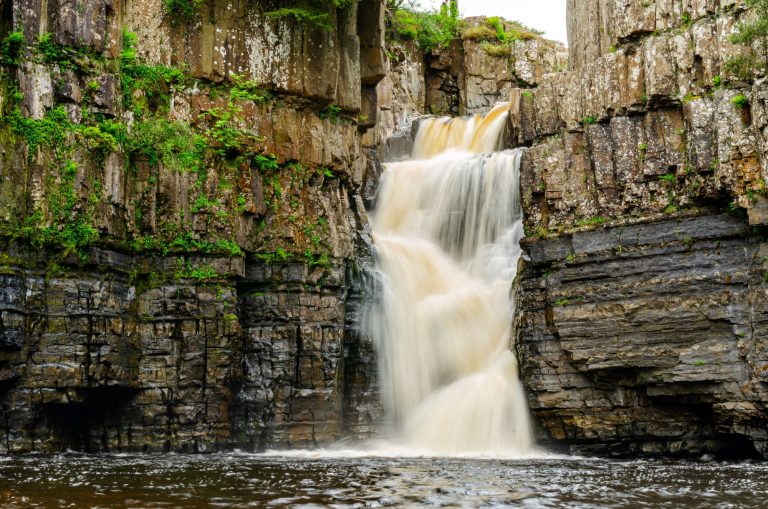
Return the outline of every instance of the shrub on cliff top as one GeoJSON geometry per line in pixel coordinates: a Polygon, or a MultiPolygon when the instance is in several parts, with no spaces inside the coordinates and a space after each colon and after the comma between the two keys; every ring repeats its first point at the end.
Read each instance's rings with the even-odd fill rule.
{"type": "Polygon", "coordinates": [[[543,32],[530,28],[516,21],[506,21],[498,17],[491,17],[484,20],[483,23],[469,28],[464,31],[462,35],[464,39],[483,41],[481,45],[482,49],[491,56],[507,57],[511,55],[511,44],[516,41],[533,39],[543,34],[543,32]]]}
{"type": "Polygon", "coordinates": [[[425,51],[430,51],[435,48],[447,47],[451,41],[458,38],[459,32],[459,15],[457,2],[453,0],[448,5],[443,4],[440,10],[436,11],[424,12],[417,11],[411,8],[402,8],[392,11],[388,11],[388,22],[390,35],[403,40],[415,40],[418,44],[419,48],[425,51]]]}

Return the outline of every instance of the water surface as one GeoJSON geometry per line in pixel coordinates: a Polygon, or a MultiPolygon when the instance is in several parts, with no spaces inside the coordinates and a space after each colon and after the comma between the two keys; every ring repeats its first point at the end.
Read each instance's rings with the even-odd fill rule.
{"type": "Polygon", "coordinates": [[[0,508],[42,507],[105,508],[192,508],[215,507],[316,508],[435,507],[620,508],[663,507],[679,509],[694,508],[765,508],[768,500],[768,463],[737,463],[650,461],[617,461],[555,457],[523,460],[405,457],[369,457],[351,454],[331,456],[310,453],[289,455],[218,454],[202,456],[182,455],[35,455],[20,457],[0,457],[0,508]]]}

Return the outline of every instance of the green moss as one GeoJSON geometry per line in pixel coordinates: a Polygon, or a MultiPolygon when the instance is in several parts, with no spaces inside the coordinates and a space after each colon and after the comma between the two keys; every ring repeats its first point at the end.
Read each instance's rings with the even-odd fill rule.
{"type": "Polygon", "coordinates": [[[747,97],[742,94],[738,94],[731,99],[731,103],[737,108],[741,109],[748,105],[749,101],[748,101],[747,97]]]}
{"type": "Polygon", "coordinates": [[[493,44],[484,40],[481,44],[481,48],[487,54],[494,57],[505,58],[509,58],[512,53],[512,49],[510,45],[506,44],[493,44]]]}
{"type": "Polygon", "coordinates": [[[462,33],[462,37],[465,39],[481,41],[493,41],[497,40],[497,35],[496,31],[484,24],[471,27],[467,29],[462,33]]]}
{"type": "Polygon", "coordinates": [[[693,101],[697,100],[701,98],[699,95],[693,94],[692,92],[688,92],[683,99],[683,104],[687,104],[693,101]]]}
{"type": "Polygon", "coordinates": [[[594,226],[598,226],[607,223],[608,219],[604,217],[600,216],[596,216],[596,217],[581,219],[576,222],[576,226],[581,227],[590,226],[588,227],[594,226]]]}

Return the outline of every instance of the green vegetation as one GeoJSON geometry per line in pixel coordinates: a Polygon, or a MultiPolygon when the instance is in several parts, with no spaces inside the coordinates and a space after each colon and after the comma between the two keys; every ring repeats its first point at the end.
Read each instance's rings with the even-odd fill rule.
{"type": "Polygon", "coordinates": [[[749,22],[741,23],[738,27],[737,31],[732,37],[732,41],[736,44],[751,45],[758,40],[761,44],[762,48],[764,52],[768,52],[768,0],[743,0],[746,7],[754,9],[755,15],[755,19],[749,22]]]}
{"type": "Polygon", "coordinates": [[[23,53],[25,43],[24,34],[20,31],[15,31],[7,35],[0,43],[0,65],[10,65],[14,66],[18,64],[23,53]]]}
{"type": "Polygon", "coordinates": [[[491,56],[508,58],[512,55],[512,50],[511,45],[505,44],[493,44],[486,41],[482,41],[481,44],[481,49],[491,56]]]}
{"type": "Polygon", "coordinates": [[[138,116],[142,116],[145,111],[165,113],[169,109],[170,95],[173,87],[183,87],[186,83],[186,78],[183,70],[176,68],[159,65],[147,65],[137,57],[136,48],[136,35],[129,31],[125,30],[123,36],[123,49],[120,59],[120,81],[123,94],[123,104],[125,108],[133,110],[138,116]]]}
{"type": "Polygon", "coordinates": [[[608,219],[604,217],[600,216],[596,216],[596,217],[581,219],[576,222],[576,226],[581,227],[587,227],[598,226],[607,223],[608,219]]]}
{"type": "Polygon", "coordinates": [[[595,117],[591,116],[586,116],[588,117],[584,117],[582,121],[583,124],[595,124],[597,123],[597,119],[595,117]]]}
{"type": "Polygon", "coordinates": [[[144,156],[150,165],[154,167],[161,163],[168,169],[179,172],[191,172],[199,174],[205,171],[205,152],[207,145],[207,139],[198,133],[188,124],[180,121],[172,122],[164,118],[149,118],[134,123],[129,133],[125,125],[108,120],[103,121],[100,125],[102,130],[111,134],[122,146],[124,151],[130,156],[144,156]]]}
{"type": "Polygon", "coordinates": [[[497,40],[497,32],[485,24],[481,24],[464,30],[462,34],[463,38],[471,40],[484,41],[493,41],[497,40]]]}
{"type": "Polygon", "coordinates": [[[693,101],[700,99],[701,97],[691,92],[689,92],[684,96],[683,100],[683,104],[687,104],[693,101]]]}
{"type": "Polygon", "coordinates": [[[744,0],[745,6],[754,10],[754,18],[747,22],[740,23],[735,34],[730,38],[733,43],[750,47],[749,54],[735,57],[728,60],[725,65],[725,69],[731,74],[742,80],[746,81],[752,78],[754,68],[765,71],[768,66],[768,0],[744,0]],[[760,49],[760,56],[754,55],[754,49],[757,45],[760,49]]]}
{"type": "Polygon", "coordinates": [[[186,262],[183,257],[177,260],[177,270],[174,276],[178,279],[186,279],[205,280],[222,278],[227,276],[229,274],[220,274],[212,267],[208,265],[202,265],[193,267],[190,260],[186,260],[186,262]]]}
{"type": "Polygon", "coordinates": [[[203,4],[203,0],[163,0],[164,7],[167,14],[170,16],[172,25],[177,25],[183,22],[191,20],[198,12],[203,4]]]}
{"type": "Polygon", "coordinates": [[[495,31],[496,37],[499,42],[510,42],[520,40],[530,40],[542,35],[541,31],[528,27],[521,23],[516,21],[505,21],[498,17],[490,17],[485,20],[486,25],[495,31]]]}
{"type": "Polygon", "coordinates": [[[264,262],[269,264],[288,261],[291,257],[290,254],[283,249],[279,247],[275,252],[271,253],[261,253],[256,255],[260,260],[264,262]]]}
{"type": "Polygon", "coordinates": [[[338,105],[334,104],[329,104],[326,108],[319,113],[319,117],[322,119],[329,119],[333,124],[337,123],[340,114],[342,110],[338,105]]]}
{"type": "Polygon", "coordinates": [[[674,182],[676,181],[676,177],[674,173],[667,173],[669,174],[664,174],[659,176],[659,180],[665,182],[674,182]]]}
{"type": "Polygon", "coordinates": [[[484,20],[482,24],[468,28],[462,32],[462,36],[466,39],[481,41],[481,47],[488,55],[499,57],[510,57],[512,53],[511,46],[513,42],[523,40],[530,40],[542,34],[542,32],[532,29],[516,21],[505,21],[498,17],[490,17],[484,20]]]}
{"type": "Polygon", "coordinates": [[[242,110],[230,101],[227,108],[213,108],[201,114],[199,118],[208,122],[209,127],[206,131],[206,135],[214,147],[217,154],[223,157],[231,158],[245,151],[248,144],[252,142],[257,142],[263,140],[258,135],[240,126],[238,120],[238,115],[242,110]]]}
{"type": "Polygon", "coordinates": [[[731,99],[731,103],[737,108],[741,109],[748,105],[748,101],[747,97],[742,94],[738,94],[731,99]]]}
{"type": "MultiPolygon", "coordinates": [[[[325,179],[340,177],[329,167],[306,168],[297,162],[279,163],[275,155],[263,153],[262,138],[252,131],[242,111],[273,99],[270,93],[244,76],[232,75],[225,84],[192,79],[182,68],[148,64],[138,56],[136,35],[126,30],[123,35],[123,49],[118,58],[108,59],[85,48],[58,45],[48,33],[26,48],[21,32],[14,32],[0,41],[0,65],[15,65],[23,59],[54,68],[75,70],[82,95],[81,104],[55,104],[39,118],[26,117],[21,108],[22,96],[12,82],[4,84],[0,134],[11,146],[26,147],[28,160],[39,166],[42,182],[40,199],[35,199],[5,231],[23,241],[61,253],[58,263],[68,263],[73,253],[85,262],[93,244],[116,244],[136,252],[185,255],[193,253],[239,256],[244,254],[235,238],[239,214],[258,214],[256,233],[264,245],[274,245],[269,228],[292,227],[298,242],[259,256],[269,261],[294,260],[325,269],[331,265],[329,250],[324,242],[330,232],[325,217],[312,218],[315,205],[307,198],[304,186],[322,186],[325,179]],[[107,156],[111,162],[116,157],[125,157],[125,187],[131,191],[127,206],[132,215],[125,224],[118,222],[116,239],[106,235],[113,230],[108,218],[113,206],[99,181],[107,156]],[[202,114],[188,121],[169,118],[174,93],[196,86],[211,99],[207,106],[192,105],[191,111],[202,114]],[[106,112],[103,104],[95,102],[111,75],[116,79],[123,101],[114,111],[106,112]],[[186,203],[176,203],[180,195],[163,204],[164,194],[171,190],[167,173],[193,174],[176,178],[186,193],[186,203]],[[250,198],[254,177],[263,179],[264,207],[279,213],[268,219],[258,197],[250,198]]],[[[202,280],[223,277],[211,267],[184,262],[175,273],[175,277],[202,280]]],[[[318,114],[336,123],[342,114],[341,107],[331,103],[318,114]]],[[[333,2],[333,6],[349,5],[353,0],[333,2]]]]}
{"type": "Polygon", "coordinates": [[[329,12],[329,8],[345,9],[359,0],[296,0],[291,2],[293,5],[280,8],[266,13],[267,16],[274,19],[290,19],[302,26],[309,28],[314,28],[324,30],[329,32],[334,30],[334,22],[329,12]]]}
{"type": "Polygon", "coordinates": [[[430,51],[436,48],[444,48],[459,36],[459,15],[457,2],[452,0],[449,5],[443,5],[440,10],[425,12],[418,11],[411,7],[407,7],[403,2],[391,2],[388,11],[388,33],[395,39],[416,41],[421,50],[430,51]]]}
{"type": "Polygon", "coordinates": [[[12,133],[24,139],[28,148],[28,156],[30,161],[37,152],[39,146],[59,146],[65,143],[67,134],[73,127],[66,112],[61,105],[48,111],[43,119],[36,120],[25,117],[21,112],[20,106],[16,106],[4,120],[10,125],[12,133]]]}
{"type": "Polygon", "coordinates": [[[49,224],[43,220],[43,212],[39,209],[25,219],[16,230],[15,234],[30,241],[33,245],[42,247],[47,246],[62,249],[62,256],[75,252],[81,260],[87,259],[87,247],[99,238],[99,232],[92,223],[95,206],[101,201],[101,184],[95,180],[90,183],[91,193],[88,197],[84,207],[75,187],[78,172],[77,165],[71,160],[64,163],[59,175],[50,174],[45,178],[51,191],[47,205],[52,219],[49,224]]]}

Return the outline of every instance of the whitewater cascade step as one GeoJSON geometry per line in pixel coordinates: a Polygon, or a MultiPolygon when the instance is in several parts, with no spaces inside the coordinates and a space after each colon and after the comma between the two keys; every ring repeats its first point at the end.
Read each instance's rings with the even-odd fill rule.
{"type": "Polygon", "coordinates": [[[510,331],[514,305],[509,294],[521,253],[519,243],[523,233],[519,186],[520,150],[498,151],[509,111],[507,104],[498,104],[488,115],[454,119],[440,118],[421,121],[416,137],[412,160],[388,164],[382,176],[377,207],[372,219],[378,270],[382,286],[381,297],[370,313],[369,326],[377,347],[383,399],[400,436],[407,445],[439,453],[468,453],[523,454],[533,447],[527,406],[510,343],[510,331]]]}

